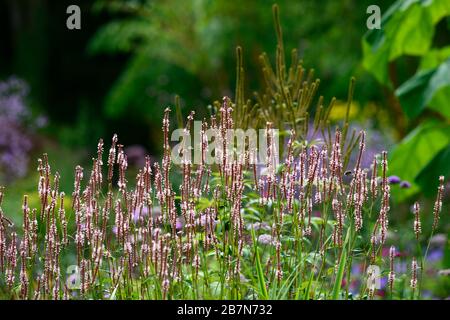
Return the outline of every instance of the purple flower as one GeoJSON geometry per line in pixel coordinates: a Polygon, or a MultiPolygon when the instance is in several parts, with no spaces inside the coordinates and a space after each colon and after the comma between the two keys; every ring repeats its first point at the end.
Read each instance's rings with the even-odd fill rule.
{"type": "Polygon", "coordinates": [[[271,227],[265,222],[259,223],[261,222],[255,222],[257,223],[249,224],[247,226],[247,230],[251,230],[252,228],[256,231],[261,230],[267,231],[271,230],[271,227]]]}
{"type": "Polygon", "coordinates": [[[132,216],[134,224],[135,222],[136,224],[139,220],[143,220],[144,217],[148,215],[148,208],[149,207],[146,206],[142,207],[142,211],[138,208],[135,210],[134,211],[132,216]]]}
{"type": "Polygon", "coordinates": [[[408,263],[402,261],[394,264],[394,271],[398,274],[406,273],[407,272],[409,267],[408,263]]]}
{"type": "Polygon", "coordinates": [[[363,273],[362,265],[360,264],[354,264],[352,265],[351,274],[354,275],[359,275],[363,273]]]}
{"type": "Polygon", "coordinates": [[[386,286],[388,282],[388,278],[386,277],[381,277],[380,280],[380,289],[384,289],[386,286]]]}
{"type": "Polygon", "coordinates": [[[257,240],[258,242],[259,243],[265,245],[273,244],[273,239],[271,235],[267,234],[263,234],[259,236],[257,240]]]}
{"type": "Polygon", "coordinates": [[[79,276],[75,273],[69,275],[66,281],[66,284],[68,284],[68,288],[71,289],[78,289],[79,287],[79,280],[80,282],[79,276]]]}
{"type": "Polygon", "coordinates": [[[388,179],[389,184],[397,184],[401,182],[401,181],[400,177],[393,175],[391,176],[389,176],[388,179]]]}
{"type": "Polygon", "coordinates": [[[32,141],[31,137],[34,129],[38,126],[45,124],[41,119],[35,124],[29,109],[26,103],[26,99],[29,91],[28,85],[23,81],[14,77],[10,78],[0,83],[0,148],[1,152],[0,157],[0,184],[4,181],[9,182],[15,179],[22,177],[26,174],[28,166],[28,155],[32,147],[32,141]]]}
{"type": "Polygon", "coordinates": [[[440,261],[443,257],[443,250],[441,249],[434,249],[436,250],[431,250],[427,256],[427,261],[431,262],[435,262],[440,261]]]}
{"type": "Polygon", "coordinates": [[[41,128],[45,127],[48,123],[48,118],[46,116],[40,115],[42,116],[38,116],[35,121],[35,125],[37,128],[41,128]]]}
{"type": "Polygon", "coordinates": [[[437,234],[430,239],[432,245],[441,246],[445,246],[445,245],[447,242],[447,236],[444,234],[437,234]]]}
{"type": "Polygon", "coordinates": [[[181,219],[178,216],[176,219],[176,229],[177,231],[181,231],[183,227],[183,223],[181,219]]]}
{"type": "MultiPolygon", "coordinates": [[[[209,228],[209,224],[211,223],[210,218],[207,218],[206,214],[202,214],[204,215],[199,216],[195,221],[196,226],[199,227],[205,227],[209,228]]],[[[213,227],[215,227],[217,225],[218,221],[214,220],[212,222],[213,227]]]]}
{"type": "Polygon", "coordinates": [[[404,188],[407,189],[411,187],[411,186],[410,182],[409,182],[405,180],[406,181],[401,181],[400,184],[400,188],[404,188]]]}
{"type": "Polygon", "coordinates": [[[133,165],[137,167],[143,167],[145,164],[145,157],[147,153],[146,149],[143,147],[139,145],[133,145],[126,147],[125,150],[124,150],[127,156],[128,163],[129,165],[133,165]]]}

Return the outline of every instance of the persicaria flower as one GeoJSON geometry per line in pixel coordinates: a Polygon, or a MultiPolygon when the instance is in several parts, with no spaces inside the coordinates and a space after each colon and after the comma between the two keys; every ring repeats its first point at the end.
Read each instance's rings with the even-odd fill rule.
{"type": "Polygon", "coordinates": [[[439,214],[442,208],[442,200],[444,192],[444,176],[440,176],[439,179],[439,184],[438,191],[435,202],[433,210],[434,219],[433,224],[433,230],[437,229],[439,218],[439,214]]]}
{"type": "Polygon", "coordinates": [[[390,267],[390,271],[388,277],[388,281],[391,292],[392,292],[393,286],[393,284],[395,280],[394,265],[395,251],[395,247],[393,246],[391,246],[389,252],[390,267]]]}
{"type": "Polygon", "coordinates": [[[421,232],[421,228],[420,215],[419,217],[420,211],[420,206],[418,202],[417,201],[414,205],[414,211],[415,217],[414,226],[414,230],[416,237],[416,239],[419,239],[419,236],[421,232]]]}
{"type": "Polygon", "coordinates": [[[411,268],[411,280],[410,284],[412,289],[415,290],[417,286],[417,271],[418,267],[417,262],[415,257],[414,256],[412,261],[411,268]]]}

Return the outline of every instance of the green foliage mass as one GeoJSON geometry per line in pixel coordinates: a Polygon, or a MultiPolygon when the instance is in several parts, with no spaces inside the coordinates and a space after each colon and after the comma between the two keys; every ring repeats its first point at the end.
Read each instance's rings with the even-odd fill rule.
{"type": "Polygon", "coordinates": [[[448,43],[448,34],[450,30],[450,2],[446,0],[416,1],[397,0],[383,15],[380,29],[371,30],[363,37],[363,49],[364,53],[363,66],[383,85],[389,88],[409,121],[413,124],[418,126],[413,130],[395,148],[391,156],[391,172],[413,183],[411,190],[402,193],[400,200],[420,190],[424,191],[434,184],[431,180],[450,171],[448,152],[450,145],[450,53],[448,43]],[[418,61],[417,66],[413,72],[406,72],[405,79],[400,84],[396,71],[403,60],[413,57],[418,61]],[[437,43],[440,38],[444,38],[444,45],[437,43]]]}

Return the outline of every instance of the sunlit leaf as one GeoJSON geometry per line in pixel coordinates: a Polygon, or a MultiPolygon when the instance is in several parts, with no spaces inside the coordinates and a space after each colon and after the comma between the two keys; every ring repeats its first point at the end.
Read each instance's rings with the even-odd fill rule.
{"type": "Polygon", "coordinates": [[[414,182],[419,173],[423,170],[438,152],[447,146],[450,142],[450,125],[433,121],[427,121],[420,125],[414,130],[400,143],[390,152],[388,171],[388,175],[397,175],[402,179],[411,183],[411,188],[407,189],[401,189],[397,186],[392,188],[392,192],[395,200],[402,200],[418,191],[418,185],[414,182]]]}
{"type": "Polygon", "coordinates": [[[395,93],[400,100],[402,108],[408,117],[413,118],[419,115],[430,103],[433,105],[433,109],[450,118],[450,104],[448,103],[450,94],[450,58],[434,69],[420,72],[408,80],[397,89],[395,93]]]}
{"type": "Polygon", "coordinates": [[[421,56],[427,53],[430,48],[434,34],[434,26],[441,18],[450,14],[450,2],[446,0],[435,0],[425,1],[413,0],[407,1],[399,0],[390,7],[383,17],[381,23],[381,29],[374,29],[367,32],[363,39],[363,49],[364,55],[363,62],[363,66],[375,76],[378,81],[386,85],[391,86],[388,73],[388,64],[403,55],[421,56]]]}
{"type": "Polygon", "coordinates": [[[450,175],[450,146],[448,146],[441,150],[422,170],[418,175],[416,179],[417,184],[422,187],[422,191],[425,195],[429,196],[433,196],[437,193],[438,180],[439,176],[444,175],[442,176],[449,177],[450,175]]]}

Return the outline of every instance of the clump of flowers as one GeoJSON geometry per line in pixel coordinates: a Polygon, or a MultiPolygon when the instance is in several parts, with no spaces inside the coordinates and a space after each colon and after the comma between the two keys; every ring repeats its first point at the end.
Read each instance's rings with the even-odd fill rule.
{"type": "MultiPolygon", "coordinates": [[[[65,208],[66,194],[59,188],[60,174],[51,170],[46,153],[38,161],[40,206],[32,209],[26,195],[22,204],[23,222],[21,230],[6,222],[6,213],[0,209],[0,286],[2,294],[12,298],[31,299],[188,299],[234,299],[257,298],[288,299],[349,299],[353,265],[361,265],[363,270],[387,270],[391,297],[404,287],[396,288],[396,282],[402,275],[394,273],[395,242],[388,237],[391,208],[387,152],[382,152],[380,161],[374,158],[371,168],[363,168],[361,160],[365,151],[366,133],[361,131],[355,141],[359,141],[354,168],[347,170],[342,150],[346,142],[342,131],[338,127],[328,142],[319,146],[305,144],[291,132],[282,164],[276,165],[272,122],[266,125],[267,159],[261,171],[250,162],[252,150],[230,157],[226,146],[232,143],[225,130],[234,128],[233,107],[228,98],[224,98],[222,106],[209,121],[202,121],[201,163],[192,163],[188,148],[180,148],[181,164],[172,163],[170,142],[170,109],[166,109],[163,120],[164,154],[161,163],[153,162],[147,157],[132,186],[127,177],[128,158],[116,134],[112,139],[108,154],[104,156],[104,142],[100,139],[90,173],[80,166],[76,166],[71,211],[65,208]],[[218,134],[216,143],[217,163],[209,164],[205,161],[208,148],[205,132],[211,128],[218,134]],[[174,172],[181,174],[181,185],[175,185],[171,179],[174,172]],[[383,255],[383,248],[390,251],[387,260],[383,255]],[[351,180],[343,180],[349,171],[351,180]]],[[[402,274],[410,279],[411,297],[420,297],[422,278],[427,276],[421,258],[412,252],[405,256],[412,268],[402,274]]],[[[358,299],[374,298],[378,287],[365,285],[364,278],[377,276],[371,271],[370,276],[363,273],[360,286],[352,289],[358,299]]],[[[442,176],[434,209],[434,230],[438,227],[444,181],[442,176]]],[[[416,219],[411,231],[418,238],[426,233],[420,227],[418,202],[415,206],[416,219]]],[[[194,114],[190,113],[184,130],[187,137],[191,134],[194,114]]],[[[0,191],[0,208],[5,191],[0,191]]]]}

